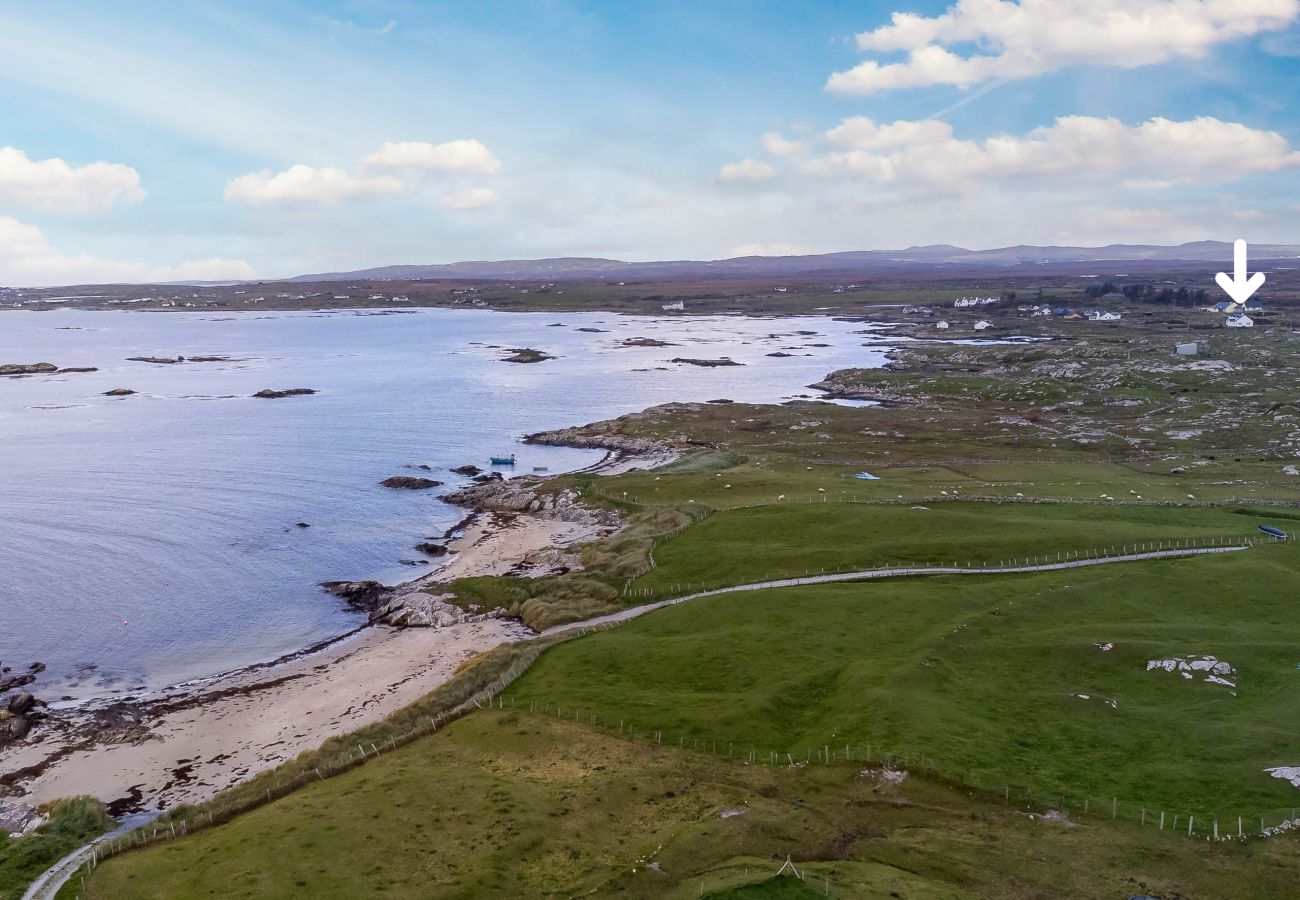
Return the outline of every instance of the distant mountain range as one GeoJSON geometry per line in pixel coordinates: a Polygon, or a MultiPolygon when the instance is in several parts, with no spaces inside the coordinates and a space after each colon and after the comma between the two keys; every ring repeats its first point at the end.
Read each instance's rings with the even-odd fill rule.
{"type": "MultiPolygon", "coordinates": [[[[1231,242],[1202,241],[1173,246],[1115,244],[1096,248],[1057,246],[1019,246],[975,251],[949,245],[918,246],[896,251],[852,251],[800,256],[751,256],[709,261],[682,260],[649,262],[630,262],[599,258],[571,257],[530,260],[472,261],[431,265],[396,265],[352,271],[301,275],[287,280],[298,282],[364,280],[483,279],[554,280],[654,278],[831,275],[849,276],[889,270],[1038,267],[1100,262],[1183,263],[1210,263],[1230,268],[1233,254],[1231,242]]],[[[1300,259],[1300,245],[1257,244],[1250,247],[1252,261],[1300,259]]]]}

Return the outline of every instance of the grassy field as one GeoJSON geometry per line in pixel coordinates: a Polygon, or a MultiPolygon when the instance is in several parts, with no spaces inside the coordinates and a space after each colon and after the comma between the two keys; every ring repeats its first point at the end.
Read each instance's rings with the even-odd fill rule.
{"type": "Polygon", "coordinates": [[[217,828],[159,847],[110,859],[87,884],[87,900],[208,897],[425,898],[607,896],[670,898],[831,897],[992,898],[1125,896],[1148,892],[1164,896],[1290,897],[1300,870],[1295,838],[1259,843],[1213,845],[1078,814],[1076,828],[1029,817],[1022,805],[968,792],[915,772],[895,786],[860,764],[770,768],[610,735],[597,727],[506,709],[477,713],[432,739],[424,740],[217,828]],[[771,881],[788,854],[807,880],[771,881]]]}
{"type": "Polygon", "coordinates": [[[804,757],[826,746],[865,748],[931,763],[947,776],[976,786],[1065,797],[1072,806],[1106,803],[1115,796],[1130,813],[1141,807],[1223,820],[1266,815],[1274,822],[1300,804],[1300,792],[1262,770],[1298,763],[1296,715],[1300,714],[1300,624],[1292,613],[1300,582],[1300,548],[1276,545],[1229,555],[1014,576],[960,576],[773,590],[699,600],[549,652],[508,691],[515,703],[558,706],[647,731],[662,731],[670,741],[804,757]],[[1214,655],[1236,668],[1236,689],[1146,668],[1149,659],[1214,655]]]}
{"type": "Polygon", "coordinates": [[[1031,557],[1053,561],[1065,552],[1181,540],[1258,536],[1257,523],[1275,521],[1266,510],[1257,517],[1214,508],[1165,508],[1149,506],[1115,506],[936,502],[924,507],[829,502],[762,506],[721,511],[658,546],[653,554],[658,567],[635,581],[634,585],[659,592],[690,584],[719,585],[910,563],[995,565],[1031,557]]]}

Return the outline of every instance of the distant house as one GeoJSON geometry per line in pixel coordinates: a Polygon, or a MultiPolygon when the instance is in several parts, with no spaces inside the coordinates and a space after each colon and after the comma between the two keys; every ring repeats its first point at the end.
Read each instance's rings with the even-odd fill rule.
{"type": "Polygon", "coordinates": [[[950,327],[947,321],[942,320],[936,323],[936,328],[942,330],[946,330],[950,327]]]}
{"type": "Polygon", "coordinates": [[[1264,307],[1261,301],[1253,297],[1244,304],[1244,310],[1248,312],[1258,312],[1263,311],[1264,307]]]}
{"type": "Polygon", "coordinates": [[[1122,314],[1108,311],[1089,311],[1085,316],[1092,321],[1117,321],[1122,318],[1122,314]]]}
{"type": "Polygon", "coordinates": [[[684,311],[684,301],[679,300],[663,304],[662,309],[665,311],[684,311]]]}
{"type": "Polygon", "coordinates": [[[1066,320],[1080,321],[1085,319],[1084,315],[1076,311],[1071,311],[1062,317],[1066,320]]]}
{"type": "Polygon", "coordinates": [[[395,302],[410,302],[407,295],[396,295],[391,299],[395,302]]]}
{"type": "Polygon", "coordinates": [[[984,298],[976,297],[962,297],[954,301],[953,306],[956,308],[968,308],[995,304],[1000,301],[996,298],[988,297],[984,298]]]}
{"type": "Polygon", "coordinates": [[[1238,304],[1231,301],[1222,301],[1209,308],[1212,311],[1222,313],[1232,314],[1236,313],[1238,304]]]}
{"type": "Polygon", "coordinates": [[[980,320],[974,324],[973,328],[977,331],[982,331],[992,327],[992,323],[985,320],[980,320]]]}
{"type": "Polygon", "coordinates": [[[1196,356],[1198,352],[1198,346],[1197,342],[1185,342],[1176,345],[1176,354],[1182,356],[1196,356]]]}
{"type": "Polygon", "coordinates": [[[1123,299],[1124,295],[1121,293],[1116,291],[1112,291],[1102,295],[1102,299],[1123,299]]]}
{"type": "Polygon", "coordinates": [[[783,293],[788,292],[789,289],[786,287],[775,287],[774,290],[776,292],[783,293]]]}
{"type": "Polygon", "coordinates": [[[1230,315],[1225,321],[1226,327],[1233,328],[1247,328],[1254,327],[1254,320],[1244,314],[1230,315]]]}

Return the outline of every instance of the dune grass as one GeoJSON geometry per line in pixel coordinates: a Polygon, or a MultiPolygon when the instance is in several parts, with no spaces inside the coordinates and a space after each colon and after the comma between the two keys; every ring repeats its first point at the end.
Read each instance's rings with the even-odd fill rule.
{"type": "Polygon", "coordinates": [[[75,797],[50,804],[48,821],[28,834],[14,839],[0,829],[0,900],[18,900],[27,885],[49,867],[88,841],[112,828],[115,823],[108,815],[102,801],[89,797],[75,797]]]}

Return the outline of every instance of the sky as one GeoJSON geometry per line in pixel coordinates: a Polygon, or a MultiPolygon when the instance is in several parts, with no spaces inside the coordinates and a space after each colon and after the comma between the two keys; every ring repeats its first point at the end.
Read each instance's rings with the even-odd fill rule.
{"type": "Polygon", "coordinates": [[[0,0],[0,285],[259,278],[397,264],[572,256],[627,259],[704,259],[950,244],[977,249],[1015,244],[1178,243],[1201,239],[1300,242],[1300,0],[944,0],[914,3],[733,0],[480,0],[476,2],[98,2],[0,0]]]}

